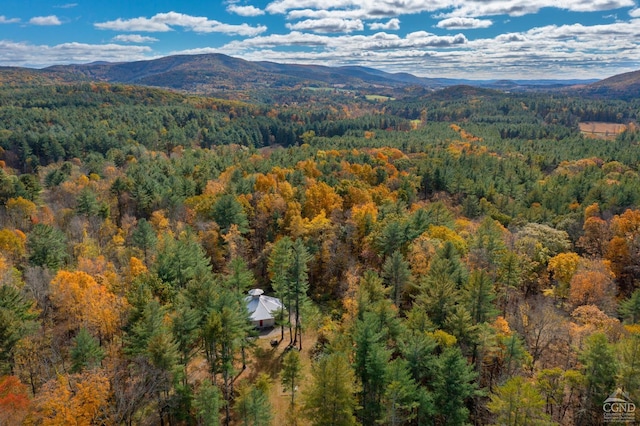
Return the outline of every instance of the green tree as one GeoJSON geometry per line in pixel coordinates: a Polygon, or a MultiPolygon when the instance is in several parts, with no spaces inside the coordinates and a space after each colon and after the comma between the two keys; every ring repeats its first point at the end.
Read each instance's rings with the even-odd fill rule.
{"type": "Polygon", "coordinates": [[[620,341],[616,347],[616,352],[619,362],[619,366],[617,382],[625,392],[629,392],[632,400],[635,401],[640,397],[640,334],[636,333],[632,333],[620,341]]]}
{"type": "Polygon", "coordinates": [[[218,375],[222,376],[222,389],[225,402],[226,418],[225,422],[228,423],[231,417],[230,406],[233,396],[233,379],[237,370],[236,366],[243,349],[245,347],[248,327],[248,315],[246,309],[238,309],[235,296],[227,289],[223,287],[217,293],[213,295],[214,299],[206,312],[202,329],[202,336],[205,353],[213,379],[218,375]]]}
{"type": "Polygon", "coordinates": [[[64,263],[67,258],[66,247],[66,237],[60,230],[49,225],[43,224],[36,224],[28,235],[27,240],[27,247],[29,254],[29,260],[32,265],[39,266],[45,266],[53,270],[59,269],[64,263]]]}
{"type": "Polygon", "coordinates": [[[235,402],[235,408],[242,422],[243,426],[270,426],[272,419],[272,408],[269,399],[270,378],[265,374],[259,376],[254,385],[247,384],[240,389],[239,394],[235,402]]]}
{"type": "Polygon", "coordinates": [[[304,243],[301,239],[297,239],[292,246],[292,259],[290,276],[291,280],[290,285],[290,290],[292,294],[294,315],[294,326],[295,328],[293,345],[299,344],[299,350],[302,350],[302,328],[300,312],[303,306],[308,302],[308,298],[307,294],[309,286],[308,281],[308,263],[312,259],[304,243]]]}
{"type": "Polygon", "coordinates": [[[478,324],[489,321],[498,313],[493,304],[496,297],[494,289],[494,285],[488,273],[481,270],[477,270],[471,273],[468,283],[464,286],[463,297],[474,324],[478,324]]]}
{"type": "Polygon", "coordinates": [[[544,369],[539,371],[536,376],[536,386],[545,402],[545,413],[549,415],[552,420],[558,419],[560,422],[562,414],[562,408],[565,396],[565,372],[560,368],[556,367],[551,369],[544,369]]]}
{"type": "Polygon", "coordinates": [[[416,302],[418,306],[425,310],[436,326],[442,328],[455,307],[461,300],[461,290],[468,278],[468,273],[462,264],[458,253],[453,244],[447,241],[436,253],[430,264],[427,275],[418,282],[418,292],[416,296],[416,302]]]}
{"type": "Polygon", "coordinates": [[[620,314],[626,323],[633,324],[640,322],[640,289],[636,289],[629,298],[621,302],[618,310],[620,314]]]}
{"type": "Polygon", "coordinates": [[[392,289],[391,293],[391,297],[396,306],[400,306],[403,294],[408,283],[411,275],[408,262],[404,258],[401,252],[396,251],[389,257],[388,257],[383,266],[383,277],[386,285],[392,289]]]}
{"type": "Polygon", "coordinates": [[[249,345],[249,340],[245,337],[249,337],[254,330],[249,321],[249,316],[246,310],[246,304],[245,299],[248,289],[255,286],[255,279],[252,272],[248,268],[248,266],[244,259],[238,257],[231,260],[229,266],[229,272],[223,277],[223,285],[228,292],[233,300],[232,302],[240,316],[241,332],[239,333],[244,334],[244,338],[239,339],[242,357],[242,369],[246,368],[246,349],[249,345]]]}
{"type": "Polygon", "coordinates": [[[179,357],[179,363],[182,367],[182,384],[185,389],[188,385],[187,380],[187,366],[196,353],[199,348],[200,327],[201,323],[201,316],[197,309],[191,306],[188,299],[184,293],[180,293],[176,299],[175,309],[172,315],[171,329],[176,341],[179,357]]]}
{"type": "Polygon", "coordinates": [[[180,288],[184,288],[191,280],[202,280],[211,274],[211,270],[209,261],[203,249],[196,240],[190,233],[183,233],[177,240],[170,236],[166,236],[158,253],[155,265],[155,270],[159,278],[169,286],[173,297],[180,288]]]}
{"type": "Polygon", "coordinates": [[[469,256],[473,265],[479,268],[485,269],[492,274],[497,270],[499,260],[506,251],[506,247],[503,238],[503,229],[498,222],[490,217],[486,217],[478,228],[471,243],[469,256]]]}
{"type": "Polygon", "coordinates": [[[487,404],[487,408],[496,416],[495,421],[495,425],[520,426],[539,426],[556,424],[550,421],[549,416],[544,412],[545,405],[545,401],[533,384],[518,376],[510,379],[503,385],[499,387],[491,396],[491,400],[487,404]]]}
{"type": "Polygon", "coordinates": [[[0,284],[0,373],[12,373],[14,366],[14,350],[16,345],[21,339],[29,334],[36,328],[37,324],[34,320],[39,316],[33,309],[34,303],[26,299],[17,288],[10,285],[6,285],[0,284]]]}
{"type": "Polygon", "coordinates": [[[429,318],[438,327],[443,328],[447,319],[450,316],[460,299],[460,293],[457,289],[454,280],[444,271],[438,271],[432,266],[427,276],[420,281],[419,286],[419,292],[416,296],[416,305],[427,313],[429,318]]]}
{"type": "Polygon", "coordinates": [[[179,356],[177,343],[166,320],[168,309],[160,304],[157,300],[152,299],[146,304],[136,322],[130,325],[129,330],[124,338],[125,346],[124,351],[132,360],[134,365],[141,369],[140,379],[154,391],[146,391],[144,398],[153,396],[162,424],[167,414],[167,410],[175,396],[172,387],[175,378],[176,368],[179,356]]]}
{"type": "Polygon", "coordinates": [[[361,386],[359,394],[360,409],[357,415],[363,424],[373,424],[381,419],[382,411],[382,396],[386,387],[385,373],[391,354],[382,341],[381,325],[378,318],[374,312],[365,312],[362,319],[357,321],[353,335],[355,347],[354,369],[361,386]]]}
{"type": "Polygon", "coordinates": [[[438,424],[445,425],[460,425],[468,422],[469,412],[465,403],[477,393],[475,380],[477,375],[474,371],[473,366],[468,364],[458,347],[446,347],[438,359],[437,370],[432,385],[436,410],[435,418],[438,424]]]}
{"type": "Polygon", "coordinates": [[[238,257],[231,260],[229,264],[229,272],[225,275],[224,284],[239,300],[244,307],[244,298],[248,290],[255,285],[255,279],[252,273],[248,268],[246,261],[243,259],[238,257]]]}
{"type": "Polygon", "coordinates": [[[199,425],[204,426],[221,426],[220,413],[223,403],[222,396],[218,387],[212,384],[210,380],[204,379],[200,385],[195,395],[193,404],[196,411],[197,420],[199,425]]]}
{"type": "Polygon", "coordinates": [[[281,374],[281,384],[291,393],[290,412],[295,413],[295,397],[299,383],[301,382],[302,376],[302,366],[300,360],[300,356],[298,350],[289,350],[283,359],[281,374]]]}
{"type": "Polygon", "coordinates": [[[125,338],[126,347],[125,352],[132,355],[144,355],[156,367],[168,372],[172,370],[178,359],[178,345],[175,340],[172,332],[165,320],[168,309],[160,304],[155,300],[150,300],[145,306],[141,316],[137,322],[132,325],[129,332],[125,338]]]}
{"type": "Polygon", "coordinates": [[[88,188],[84,188],[80,193],[77,198],[77,202],[76,209],[79,214],[89,217],[90,216],[94,216],[99,213],[100,207],[97,196],[96,196],[95,192],[88,188]]]}
{"type": "Polygon", "coordinates": [[[407,424],[417,416],[417,410],[420,405],[419,398],[420,394],[417,384],[411,376],[408,363],[400,357],[390,362],[386,372],[386,379],[387,385],[383,397],[383,402],[385,409],[383,419],[384,424],[395,426],[407,424]]]}
{"type": "Polygon", "coordinates": [[[238,230],[242,233],[246,233],[248,230],[248,220],[243,207],[233,194],[225,194],[220,196],[213,206],[211,211],[211,215],[218,225],[222,233],[228,232],[232,224],[238,225],[238,230]]]}
{"type": "Polygon", "coordinates": [[[146,263],[149,264],[151,254],[155,251],[157,244],[157,237],[155,231],[150,223],[145,218],[141,218],[138,222],[136,227],[133,231],[131,235],[133,245],[137,247],[143,251],[146,263]]]}
{"type": "MultiPolygon", "coordinates": [[[[289,287],[292,258],[292,240],[288,237],[283,237],[276,242],[273,247],[269,257],[268,271],[271,277],[271,284],[277,296],[287,308],[292,306],[291,292],[289,291],[289,287]]],[[[278,312],[280,327],[281,325],[281,341],[284,340],[284,331],[285,325],[289,325],[291,331],[291,325],[288,314],[285,320],[286,311],[283,309],[278,312]]]]}
{"type": "Polygon", "coordinates": [[[313,366],[312,364],[312,382],[304,394],[304,412],[314,426],[356,426],[356,419],[354,413],[356,403],[355,394],[355,378],[347,358],[344,354],[338,352],[322,356],[313,366]]]}
{"type": "Polygon", "coordinates": [[[524,365],[531,361],[532,357],[526,349],[521,337],[515,333],[508,335],[498,335],[498,345],[499,349],[497,359],[500,365],[498,377],[509,378],[515,374],[524,365]]]}
{"type": "Polygon", "coordinates": [[[398,342],[398,347],[404,359],[407,360],[413,379],[419,384],[425,384],[435,375],[437,358],[435,354],[437,343],[434,338],[423,330],[407,330],[401,337],[398,342]]]}
{"type": "Polygon", "coordinates": [[[496,278],[497,294],[499,300],[497,304],[501,307],[502,315],[506,317],[506,313],[509,296],[509,291],[513,289],[519,289],[523,280],[521,274],[522,274],[521,259],[513,250],[508,250],[501,256],[496,278]]]}
{"type": "Polygon", "coordinates": [[[391,219],[386,221],[385,221],[376,237],[375,242],[377,247],[382,255],[388,256],[397,251],[403,251],[410,238],[410,229],[408,221],[397,219],[391,219]]]}
{"type": "Polygon", "coordinates": [[[602,414],[602,410],[601,405],[602,401],[616,389],[616,376],[618,372],[618,364],[613,346],[609,343],[605,334],[601,333],[595,333],[586,339],[584,348],[579,355],[579,359],[582,364],[582,369],[585,379],[585,404],[584,409],[580,414],[579,421],[583,424],[597,424],[601,418],[602,414]]]}
{"type": "Polygon", "coordinates": [[[89,333],[89,331],[83,326],[73,340],[73,345],[70,353],[72,362],[71,371],[73,373],[79,373],[83,370],[93,368],[100,365],[105,355],[97,339],[89,333]]]}

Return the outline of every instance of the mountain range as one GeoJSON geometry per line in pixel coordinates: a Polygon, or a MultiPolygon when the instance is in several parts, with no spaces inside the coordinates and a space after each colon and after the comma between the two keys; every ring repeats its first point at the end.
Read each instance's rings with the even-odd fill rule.
{"type": "Polygon", "coordinates": [[[101,62],[71,65],[57,65],[38,70],[25,68],[0,67],[0,84],[41,83],[53,83],[83,81],[95,81],[152,86],[200,94],[217,94],[227,91],[252,91],[264,89],[295,89],[305,87],[324,87],[366,90],[373,92],[394,91],[413,86],[431,90],[458,85],[465,85],[509,91],[529,91],[560,90],[582,96],[610,98],[631,98],[640,96],[640,71],[618,75],[604,80],[469,80],[419,77],[406,73],[389,73],[370,68],[357,66],[335,67],[316,65],[283,64],[271,62],[253,62],[221,54],[205,54],[201,55],[175,55],[152,60],[116,63],[101,62]]]}

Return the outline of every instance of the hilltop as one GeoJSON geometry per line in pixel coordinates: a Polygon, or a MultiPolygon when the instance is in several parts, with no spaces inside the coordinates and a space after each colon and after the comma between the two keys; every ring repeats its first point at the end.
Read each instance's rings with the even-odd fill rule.
{"type": "Polygon", "coordinates": [[[406,73],[390,73],[371,68],[355,66],[335,67],[319,65],[284,64],[264,61],[254,62],[221,54],[204,54],[200,55],[176,55],[150,60],[118,63],[98,62],[86,64],[56,65],[41,70],[8,67],[0,68],[0,81],[11,84],[36,83],[40,84],[85,81],[96,81],[150,86],[201,94],[217,94],[230,91],[253,92],[264,90],[288,90],[308,87],[325,88],[337,88],[349,90],[367,90],[373,92],[389,92],[400,93],[408,87],[418,87],[429,91],[457,85],[466,85],[508,91],[538,91],[574,87],[583,87],[596,82],[591,80],[470,80],[441,77],[435,78],[420,77],[406,73]]]}
{"type": "Polygon", "coordinates": [[[631,72],[617,75],[611,77],[588,85],[583,89],[579,89],[577,92],[584,96],[605,98],[610,99],[615,98],[627,100],[631,100],[640,96],[640,71],[631,72]]]}

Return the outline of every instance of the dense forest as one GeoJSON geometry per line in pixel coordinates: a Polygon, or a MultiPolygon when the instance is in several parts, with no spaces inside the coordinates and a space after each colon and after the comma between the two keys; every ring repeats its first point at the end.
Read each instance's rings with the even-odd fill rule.
{"type": "Polygon", "coordinates": [[[602,405],[609,396],[640,404],[640,132],[637,126],[640,101],[588,100],[557,95],[508,93],[460,86],[432,93],[407,89],[403,97],[368,96],[354,91],[306,89],[258,94],[255,101],[226,100],[133,86],[90,83],[39,85],[0,85],[0,424],[76,425],[272,425],[599,425],[611,414],[630,422],[635,413],[608,413],[602,405]],[[251,327],[244,299],[251,288],[261,288],[285,303],[271,342],[251,327]],[[578,125],[588,121],[624,124],[626,130],[607,141],[584,136],[578,125]]]}

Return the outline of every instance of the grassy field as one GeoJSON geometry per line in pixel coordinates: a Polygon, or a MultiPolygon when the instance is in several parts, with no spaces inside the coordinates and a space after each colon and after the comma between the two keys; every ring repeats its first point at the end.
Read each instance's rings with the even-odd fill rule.
{"type": "MultiPolygon", "coordinates": [[[[291,395],[283,389],[280,380],[280,373],[284,352],[289,342],[288,330],[285,334],[285,339],[277,347],[271,348],[270,339],[278,339],[280,335],[279,328],[273,332],[256,340],[256,349],[247,369],[242,375],[241,380],[248,380],[254,384],[258,375],[262,373],[268,374],[272,381],[270,396],[274,416],[272,424],[277,425],[286,425],[291,424],[288,414],[289,412],[291,395]]],[[[302,366],[302,379],[295,398],[299,408],[305,388],[310,382],[311,374],[311,366],[310,351],[315,343],[317,338],[314,332],[304,332],[303,337],[303,349],[300,355],[302,366]]],[[[296,426],[304,426],[311,424],[303,416],[297,416],[296,426]]]]}
{"type": "Polygon", "coordinates": [[[365,95],[365,98],[370,101],[375,101],[382,102],[395,100],[395,98],[387,96],[379,95],[365,95]]]}
{"type": "Polygon", "coordinates": [[[619,134],[623,132],[627,129],[626,125],[617,123],[595,122],[586,122],[582,123],[579,123],[580,130],[583,135],[594,138],[608,140],[614,140],[617,136],[619,134]]]}

